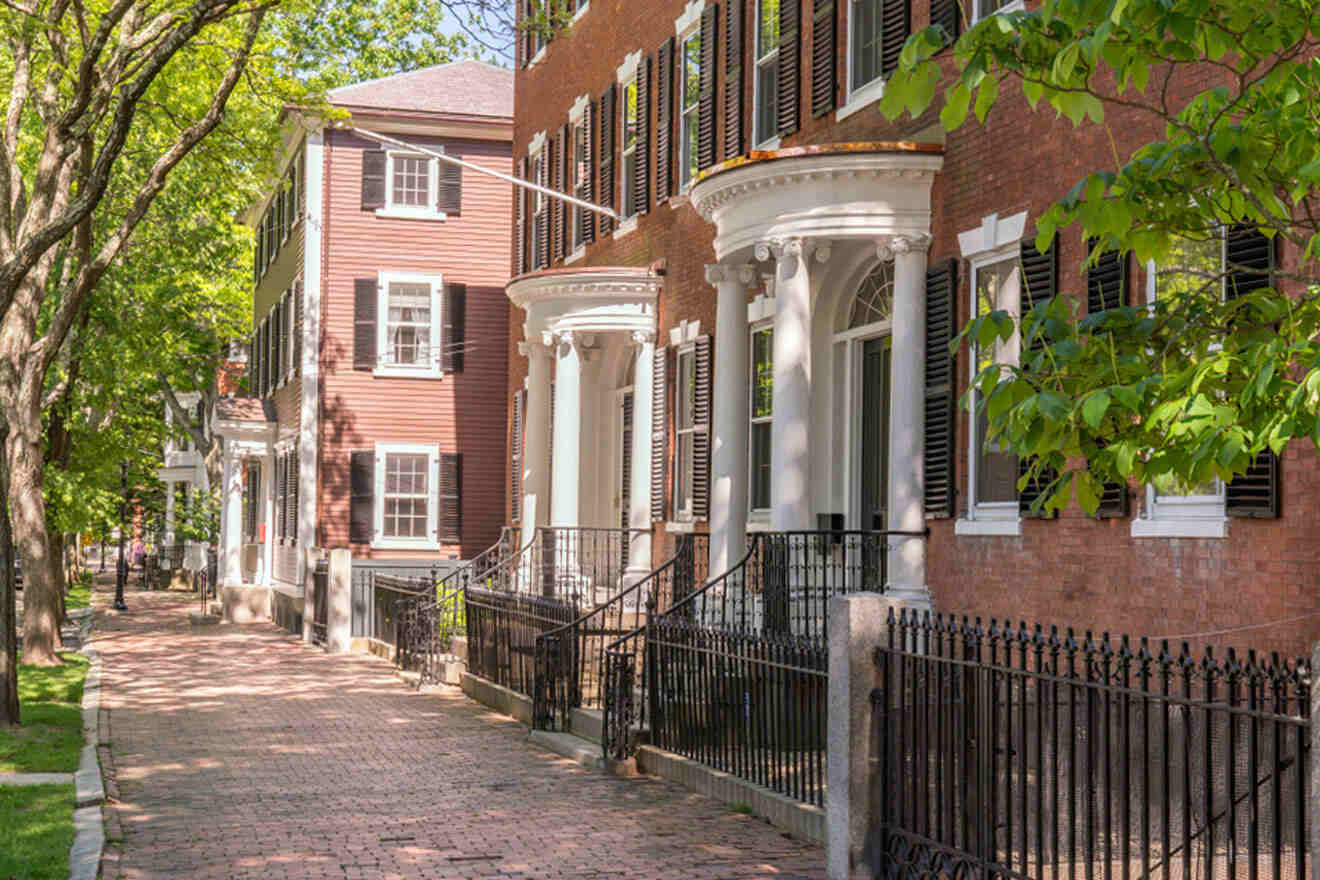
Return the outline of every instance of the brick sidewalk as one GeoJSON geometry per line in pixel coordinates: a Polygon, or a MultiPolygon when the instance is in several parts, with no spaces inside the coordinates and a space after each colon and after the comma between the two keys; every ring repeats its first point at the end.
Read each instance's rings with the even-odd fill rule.
{"type": "Polygon", "coordinates": [[[823,851],[674,785],[654,779],[619,780],[582,768],[530,745],[521,727],[454,692],[424,696],[406,689],[378,659],[327,656],[269,625],[190,630],[186,615],[194,605],[182,594],[130,593],[131,616],[102,616],[110,596],[99,593],[97,644],[104,656],[103,728],[118,801],[109,831],[124,844],[107,852],[105,878],[140,878],[675,878],[823,877],[823,851]]]}

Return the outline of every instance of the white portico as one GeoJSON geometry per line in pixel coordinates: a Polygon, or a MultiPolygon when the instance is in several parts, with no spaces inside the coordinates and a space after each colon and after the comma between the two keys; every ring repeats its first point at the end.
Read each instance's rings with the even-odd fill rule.
{"type": "Polygon", "coordinates": [[[240,622],[268,617],[274,542],[266,525],[274,521],[274,499],[269,487],[278,428],[271,403],[247,398],[225,398],[216,404],[214,431],[222,440],[222,486],[218,586],[225,619],[240,622]]]}
{"type": "MultiPolygon", "coordinates": [[[[807,147],[759,153],[715,167],[698,180],[691,192],[692,205],[717,228],[714,245],[718,262],[707,274],[718,290],[712,464],[710,571],[724,571],[740,557],[748,525],[781,531],[815,529],[841,523],[848,528],[924,532],[923,461],[926,251],[930,240],[930,190],[943,159],[939,145],[866,143],[807,147]],[[762,413],[769,424],[768,460],[746,462],[753,425],[762,413]],[[748,306],[748,287],[764,275],[766,294],[748,306]],[[772,332],[772,345],[745,342],[760,327],[772,332]],[[765,375],[772,378],[772,394],[759,398],[765,375]],[[766,481],[769,491],[758,491],[757,478],[766,481]],[[758,389],[749,395],[755,371],[758,389]]],[[[911,602],[928,604],[924,539],[891,540],[886,593],[911,602]]]]}
{"type": "Polygon", "coordinates": [[[625,580],[633,582],[648,574],[651,566],[649,491],[651,435],[652,366],[655,348],[656,302],[664,279],[654,272],[628,266],[543,271],[514,279],[506,288],[510,300],[525,311],[524,337],[519,350],[529,359],[522,427],[521,524],[525,536],[538,526],[630,528],[625,580]]]}

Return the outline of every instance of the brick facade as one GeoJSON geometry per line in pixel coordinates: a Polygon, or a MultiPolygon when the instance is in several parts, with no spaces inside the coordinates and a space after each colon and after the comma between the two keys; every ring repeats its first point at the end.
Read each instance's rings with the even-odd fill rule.
{"type": "MultiPolygon", "coordinates": [[[[954,519],[930,520],[928,579],[936,610],[976,616],[1032,620],[1142,636],[1181,636],[1254,626],[1213,641],[1302,653],[1320,633],[1320,617],[1310,617],[1320,588],[1320,530],[1304,502],[1320,476],[1314,451],[1295,445],[1282,459],[1284,494],[1280,519],[1230,519],[1225,539],[1133,538],[1128,519],[1094,520],[1073,507],[1054,520],[1024,519],[1019,537],[954,536],[954,519]]],[[[936,141],[944,144],[944,167],[934,178],[929,263],[960,256],[957,233],[979,226],[984,215],[1027,212],[1027,236],[1042,212],[1087,172],[1159,135],[1147,119],[1111,112],[1104,126],[1075,127],[1049,110],[1032,114],[1023,99],[1007,85],[988,120],[945,135],[937,122],[938,107],[916,120],[885,121],[873,104],[837,122],[834,112],[812,118],[810,71],[811,3],[804,2],[801,20],[800,128],[782,146],[868,141],[936,141]]],[[[552,40],[536,63],[517,72],[513,153],[516,162],[538,131],[552,137],[568,119],[571,105],[581,94],[597,101],[627,54],[639,50],[649,57],[675,32],[674,21],[685,12],[685,0],[619,5],[595,0],[566,32],[552,40]]],[[[618,239],[600,234],[577,266],[645,266],[661,261],[666,271],[657,324],[662,343],[678,322],[697,320],[714,331],[716,292],[704,279],[704,265],[714,262],[713,230],[681,196],[654,203],[635,230],[618,239]]],[[[1086,292],[1081,266],[1085,253],[1078,229],[1061,232],[1059,247],[1059,290],[1068,295],[1086,292]]],[[[969,419],[961,412],[956,430],[958,511],[966,511],[969,419]]],[[[522,313],[510,310],[509,393],[521,387],[527,363],[517,352],[522,313]]],[[[1209,70],[1172,82],[1169,93],[1184,98],[1212,84],[1209,70]]],[[[838,81],[846,80],[847,3],[838,2],[838,81]]],[[[750,48],[744,48],[744,142],[750,142],[752,87],[750,48]]],[[[959,323],[967,322],[970,310],[969,272],[964,260],[959,271],[959,323]]],[[[1146,269],[1135,266],[1128,294],[1135,303],[1145,296],[1146,269]]],[[[912,0],[911,24],[914,31],[929,23],[929,4],[912,0]]],[[[957,375],[965,387],[970,370],[965,349],[958,356],[957,375]]],[[[666,559],[664,523],[659,523],[654,560],[666,559]]],[[[744,34],[752,33],[753,0],[744,1],[744,34]]],[[[1144,503],[1144,492],[1132,487],[1133,513],[1144,503]]],[[[719,63],[715,95],[723,95],[724,63],[719,63]]],[[[717,132],[723,132],[723,102],[717,99],[717,132]]]]}

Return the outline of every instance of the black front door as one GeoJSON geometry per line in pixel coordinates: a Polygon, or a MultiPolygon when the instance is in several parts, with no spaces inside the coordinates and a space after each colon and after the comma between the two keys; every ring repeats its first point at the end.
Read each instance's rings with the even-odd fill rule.
{"type": "Polygon", "coordinates": [[[889,392],[891,350],[889,337],[881,337],[864,342],[862,360],[862,415],[860,446],[861,498],[861,528],[868,530],[885,530],[887,523],[889,392]]]}

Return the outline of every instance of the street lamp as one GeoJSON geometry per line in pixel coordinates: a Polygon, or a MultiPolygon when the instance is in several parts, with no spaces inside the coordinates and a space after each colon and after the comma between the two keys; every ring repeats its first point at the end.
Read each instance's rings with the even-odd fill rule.
{"type": "Polygon", "coordinates": [[[127,508],[128,484],[127,476],[128,468],[128,463],[125,459],[121,464],[121,496],[119,512],[120,527],[119,532],[118,560],[115,597],[113,608],[117,611],[123,612],[128,610],[124,597],[124,592],[128,571],[125,556],[125,540],[127,508]]]}

